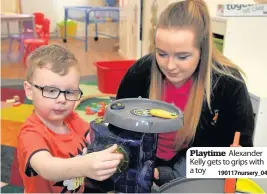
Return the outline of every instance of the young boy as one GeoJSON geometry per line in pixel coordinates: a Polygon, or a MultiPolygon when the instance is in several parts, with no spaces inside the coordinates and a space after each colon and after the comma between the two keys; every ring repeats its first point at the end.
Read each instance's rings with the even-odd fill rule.
{"type": "Polygon", "coordinates": [[[82,92],[79,88],[80,75],[78,62],[74,55],[64,48],[56,45],[48,45],[40,48],[34,51],[29,57],[27,61],[27,80],[24,84],[25,93],[28,99],[32,100],[34,107],[34,111],[25,122],[20,132],[18,139],[18,152],[19,170],[23,180],[26,193],[48,193],[83,192],[84,188],[84,178],[87,177],[97,180],[104,180],[112,176],[122,158],[121,154],[113,153],[116,149],[116,145],[103,151],[87,154],[86,137],[89,131],[89,124],[85,122],[73,111],[75,103],[81,98],[82,92]]]}

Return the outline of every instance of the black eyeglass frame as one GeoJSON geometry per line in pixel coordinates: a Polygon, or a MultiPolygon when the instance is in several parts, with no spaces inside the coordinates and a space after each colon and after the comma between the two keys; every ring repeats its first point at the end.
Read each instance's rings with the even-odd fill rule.
{"type": "Polygon", "coordinates": [[[57,99],[61,93],[63,93],[66,100],[71,101],[79,101],[83,95],[83,93],[80,88],[77,90],[66,90],[64,91],[59,89],[59,88],[48,86],[41,86],[31,83],[31,85],[32,85],[36,88],[40,90],[41,90],[42,94],[43,97],[51,99],[57,99]],[[53,88],[59,90],[59,92],[57,96],[53,98],[52,97],[48,97],[43,95],[44,89],[45,88],[49,87],[47,88],[53,88]],[[80,96],[79,99],[75,100],[71,100],[67,99],[66,94],[70,91],[78,91],[80,92],[80,96]]]}

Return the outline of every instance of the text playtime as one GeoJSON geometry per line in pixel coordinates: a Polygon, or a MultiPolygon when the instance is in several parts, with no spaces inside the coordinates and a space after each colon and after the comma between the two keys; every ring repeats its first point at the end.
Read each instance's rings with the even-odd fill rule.
{"type": "MultiPolygon", "coordinates": [[[[215,151],[211,150],[207,151],[191,150],[190,151],[190,156],[196,156],[205,158],[211,156],[219,157],[220,156],[226,156],[226,152],[224,151],[215,151]]],[[[255,156],[259,157],[263,155],[261,154],[264,152],[253,150],[255,151],[244,151],[230,150],[228,156],[255,156]]]]}

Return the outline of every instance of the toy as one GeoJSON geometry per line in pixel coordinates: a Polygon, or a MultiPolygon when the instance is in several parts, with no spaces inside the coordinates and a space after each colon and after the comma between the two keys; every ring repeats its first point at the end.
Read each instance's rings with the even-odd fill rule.
{"type": "Polygon", "coordinates": [[[95,114],[95,113],[92,109],[91,107],[87,106],[86,109],[86,113],[87,115],[91,115],[95,114]]]}
{"type": "Polygon", "coordinates": [[[16,102],[15,99],[8,99],[7,98],[6,103],[15,103],[16,102]]]}
{"type": "Polygon", "coordinates": [[[17,106],[20,106],[21,104],[21,102],[15,102],[11,105],[15,107],[17,106]]]}
{"type": "Polygon", "coordinates": [[[118,148],[117,152],[123,153],[124,158],[119,164],[117,172],[112,177],[107,180],[100,182],[93,180],[89,180],[94,187],[100,188],[102,192],[142,193],[150,193],[153,181],[154,162],[156,154],[157,140],[157,133],[169,132],[178,130],[183,124],[183,115],[180,109],[170,104],[158,101],[140,98],[132,98],[130,99],[126,99],[116,100],[107,106],[103,119],[98,118],[90,123],[91,129],[89,150],[93,152],[102,150],[114,144],[118,144],[118,148]]]}
{"type": "Polygon", "coordinates": [[[19,96],[15,96],[11,99],[7,99],[6,102],[7,103],[12,103],[12,106],[15,107],[21,105],[21,104],[20,100],[19,102],[20,98],[19,96]]]}
{"type": "Polygon", "coordinates": [[[14,102],[19,102],[20,101],[20,97],[19,96],[15,96],[12,98],[16,101],[14,102]]]}
{"type": "Polygon", "coordinates": [[[166,111],[158,109],[152,109],[151,108],[150,113],[152,116],[156,116],[162,118],[169,119],[178,117],[179,116],[175,113],[170,113],[166,111]]]}
{"type": "Polygon", "coordinates": [[[100,102],[99,104],[101,107],[105,107],[105,103],[104,102],[100,102]]]}
{"type": "MultiPolygon", "coordinates": [[[[225,180],[224,189],[226,193],[233,193],[235,192],[236,184],[237,179],[235,178],[226,178],[225,180]]],[[[240,132],[236,132],[234,138],[233,144],[230,146],[236,147],[240,146],[239,141],[240,143],[240,132]]]]}
{"type": "Polygon", "coordinates": [[[99,117],[103,117],[105,112],[105,108],[100,108],[98,111],[98,115],[99,117]]]}
{"type": "Polygon", "coordinates": [[[108,22],[112,22],[113,19],[111,18],[106,18],[107,23],[108,22]]]}
{"type": "MultiPolygon", "coordinates": [[[[162,186],[158,189],[157,193],[228,193],[225,189],[224,184],[225,186],[225,179],[220,178],[216,179],[200,179],[184,178],[180,178],[172,181],[162,186]]],[[[236,187],[232,193],[260,193],[264,194],[265,193],[262,188],[259,187],[255,182],[250,179],[246,179],[238,178],[237,181],[236,187]]]]}
{"type": "Polygon", "coordinates": [[[86,109],[86,114],[89,115],[94,115],[96,112],[99,117],[103,117],[104,115],[106,106],[104,102],[100,102],[99,104],[95,103],[92,103],[92,106],[87,106],[86,109]]]}

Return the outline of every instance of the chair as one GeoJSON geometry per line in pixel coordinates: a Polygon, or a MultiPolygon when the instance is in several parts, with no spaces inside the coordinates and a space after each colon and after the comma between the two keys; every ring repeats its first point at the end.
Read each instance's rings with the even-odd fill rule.
{"type": "Polygon", "coordinates": [[[10,36],[9,37],[9,41],[8,56],[10,56],[12,52],[12,49],[13,41],[17,41],[19,44],[19,58],[20,60],[23,55],[24,51],[24,40],[29,38],[33,38],[34,37],[33,30],[34,27],[32,21],[23,21],[23,29],[21,34],[14,34],[10,36]]]}
{"type": "Polygon", "coordinates": [[[45,15],[43,13],[39,12],[37,12],[33,13],[33,14],[35,18],[35,30],[37,35],[39,36],[42,30],[43,20],[45,19],[45,15]]]}
{"type": "Polygon", "coordinates": [[[39,12],[36,12],[32,14],[35,16],[35,24],[38,25],[42,25],[43,21],[45,18],[43,13],[39,12]]]}
{"type": "Polygon", "coordinates": [[[42,27],[42,31],[40,31],[40,37],[35,39],[25,39],[24,42],[25,49],[23,61],[24,65],[27,66],[26,64],[26,60],[29,54],[37,48],[46,45],[48,45],[49,40],[50,36],[50,20],[46,18],[43,21],[42,27]]]}

